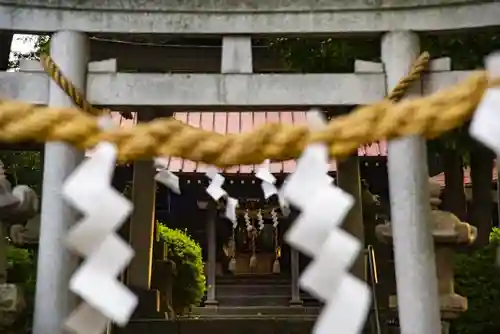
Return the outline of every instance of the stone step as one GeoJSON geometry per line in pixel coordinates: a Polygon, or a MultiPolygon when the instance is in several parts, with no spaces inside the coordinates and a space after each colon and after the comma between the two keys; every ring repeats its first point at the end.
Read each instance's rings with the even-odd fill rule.
{"type": "MultiPolygon", "coordinates": [[[[286,296],[291,297],[291,288],[290,284],[286,285],[285,284],[279,285],[255,284],[246,285],[242,284],[219,284],[216,288],[216,293],[218,297],[222,297],[238,295],[243,296],[261,296],[265,295],[286,296]]],[[[317,300],[307,292],[301,291],[300,294],[302,299],[307,300],[317,300]]]]}
{"type": "Polygon", "coordinates": [[[165,334],[163,333],[176,334],[211,333],[224,334],[310,334],[314,325],[315,319],[311,318],[274,318],[263,317],[259,318],[201,318],[197,319],[193,318],[181,318],[175,321],[161,320],[163,321],[132,321],[124,328],[114,328],[113,333],[118,334],[135,334],[139,333],[158,334],[165,334]]]}
{"type": "MultiPolygon", "coordinates": [[[[149,321],[134,320],[129,323],[125,328],[113,327],[113,334],[135,334],[139,333],[158,334],[182,334],[205,333],[230,334],[310,334],[316,320],[314,317],[305,317],[289,317],[285,318],[281,317],[243,317],[235,318],[231,317],[215,318],[180,318],[175,321],[163,320],[149,321]]],[[[362,334],[376,334],[367,326],[362,334]]],[[[335,333],[335,328],[332,328],[332,333],[335,333]]]]}
{"type": "Polygon", "coordinates": [[[189,319],[303,319],[316,320],[318,315],[316,314],[282,314],[284,315],[278,314],[241,314],[237,315],[227,314],[215,314],[207,315],[199,314],[197,315],[192,314],[183,316],[178,319],[189,319]]]}
{"type": "Polygon", "coordinates": [[[250,296],[254,295],[255,296],[270,295],[287,296],[291,295],[291,285],[257,284],[218,284],[216,287],[216,293],[218,298],[228,296],[241,295],[250,296]]]}
{"type": "Polygon", "coordinates": [[[315,306],[309,307],[301,307],[279,306],[268,306],[266,307],[260,306],[233,307],[223,306],[217,307],[194,307],[192,310],[191,315],[264,315],[290,315],[294,314],[299,315],[315,315],[319,314],[320,308],[315,306]]]}
{"type": "Polygon", "coordinates": [[[218,297],[218,301],[220,306],[288,306],[290,301],[290,297],[285,295],[286,296],[266,295],[234,295],[232,296],[218,297]]]}
{"type": "Polygon", "coordinates": [[[290,278],[282,276],[276,275],[240,275],[236,276],[221,276],[216,278],[216,284],[229,285],[289,285],[291,281],[290,278]]]}

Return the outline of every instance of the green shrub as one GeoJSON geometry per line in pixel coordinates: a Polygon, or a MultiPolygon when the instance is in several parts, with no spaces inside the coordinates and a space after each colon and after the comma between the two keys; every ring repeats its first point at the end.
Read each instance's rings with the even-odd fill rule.
{"type": "Polygon", "coordinates": [[[176,272],[173,284],[173,306],[176,313],[182,314],[184,310],[194,305],[198,305],[204,295],[206,282],[203,267],[201,246],[184,231],[169,228],[163,225],[158,224],[159,235],[165,242],[167,246],[168,258],[174,262],[176,266],[176,272]]]}
{"type": "MultiPolygon", "coordinates": [[[[15,326],[20,326],[23,328],[29,328],[31,323],[34,307],[34,302],[36,279],[36,259],[31,251],[13,246],[9,244],[7,247],[7,282],[16,284],[22,288],[24,292],[24,296],[26,303],[26,311],[18,321],[15,326]]],[[[24,329],[20,332],[24,333],[24,329]]]]}
{"type": "Polygon", "coordinates": [[[483,248],[475,251],[469,254],[457,254],[456,258],[455,267],[456,292],[468,298],[468,310],[452,323],[453,333],[460,334],[483,334],[500,333],[500,314],[496,306],[500,305],[500,268],[495,266],[496,254],[496,249],[500,244],[500,229],[495,228],[490,236],[490,244],[483,248]]]}
{"type": "Polygon", "coordinates": [[[17,283],[21,285],[27,294],[34,293],[36,270],[35,261],[32,253],[28,250],[16,247],[12,245],[7,245],[7,279],[9,283],[17,283]]]}

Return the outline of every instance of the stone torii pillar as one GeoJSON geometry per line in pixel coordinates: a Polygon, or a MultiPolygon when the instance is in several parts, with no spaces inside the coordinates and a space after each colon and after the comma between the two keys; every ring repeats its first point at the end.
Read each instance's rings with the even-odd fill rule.
{"type": "MultiPolygon", "coordinates": [[[[75,299],[69,291],[69,280],[77,264],[77,257],[69,252],[64,244],[67,231],[77,221],[77,213],[62,197],[62,188],[65,180],[83,160],[84,153],[64,143],[56,142],[50,142],[45,145],[45,161],[44,165],[40,236],[38,254],[37,277],[33,334],[49,334],[60,333],[60,327],[75,305],[75,299]]],[[[86,86],[89,45],[88,38],[84,33],[72,31],[62,31],[54,34],[51,40],[51,55],[66,76],[81,92],[85,92],[86,86]]],[[[50,87],[49,105],[55,107],[74,107],[73,101],[52,81],[50,87]]]]}
{"type": "MultiPolygon", "coordinates": [[[[430,215],[428,184],[428,171],[425,139],[418,136],[411,136],[390,141],[388,145],[388,165],[392,229],[392,233],[394,237],[394,249],[400,324],[402,332],[406,334],[418,334],[439,333],[440,326],[437,276],[434,261],[434,246],[429,223],[430,215]]],[[[394,31],[382,36],[381,54],[385,69],[387,81],[387,92],[391,91],[402,77],[407,74],[412,64],[420,52],[419,37],[414,33],[407,31],[394,31]]],[[[419,95],[422,87],[416,83],[407,95],[419,95]]]]}

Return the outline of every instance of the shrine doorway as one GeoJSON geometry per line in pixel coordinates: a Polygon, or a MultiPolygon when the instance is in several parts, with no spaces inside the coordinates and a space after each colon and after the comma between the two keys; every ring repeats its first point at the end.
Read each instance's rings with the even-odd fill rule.
{"type": "Polygon", "coordinates": [[[289,246],[283,242],[283,236],[288,219],[284,217],[279,209],[268,206],[259,209],[257,205],[250,205],[254,208],[247,208],[238,211],[238,224],[233,229],[233,224],[220,215],[217,224],[218,274],[226,276],[257,275],[290,275],[290,253],[289,246]]]}

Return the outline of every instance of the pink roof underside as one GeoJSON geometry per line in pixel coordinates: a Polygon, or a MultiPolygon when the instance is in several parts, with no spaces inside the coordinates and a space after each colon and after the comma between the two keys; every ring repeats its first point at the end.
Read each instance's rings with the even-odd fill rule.
{"type": "MultiPolygon", "coordinates": [[[[277,122],[287,124],[306,124],[305,112],[297,111],[282,111],[280,112],[181,112],[173,114],[175,118],[196,127],[225,134],[226,133],[241,133],[249,131],[265,123],[277,122]]],[[[206,165],[183,159],[175,158],[169,159],[169,170],[176,172],[191,172],[204,173],[206,169],[206,165]]],[[[358,156],[387,156],[387,143],[384,141],[358,148],[358,156]]],[[[271,173],[290,173],[294,171],[295,167],[295,161],[291,160],[286,162],[274,163],[271,164],[271,173]]],[[[136,113],[133,113],[133,119],[128,120],[124,118],[117,112],[112,112],[111,116],[117,126],[128,128],[135,126],[137,117],[136,113]]],[[[253,173],[258,166],[252,165],[240,165],[225,170],[226,173],[253,173]]],[[[464,168],[464,185],[471,185],[470,168],[464,168]]],[[[430,179],[444,186],[445,182],[444,172],[430,179]]],[[[492,180],[497,180],[497,170],[493,167],[492,176],[492,180]]],[[[334,160],[331,165],[331,170],[335,171],[337,167],[334,160]]],[[[89,151],[87,155],[92,154],[89,151]]]]}
{"type": "MultiPolygon", "coordinates": [[[[248,132],[266,123],[278,123],[300,125],[306,124],[306,112],[302,111],[243,112],[208,112],[178,112],[173,114],[175,118],[192,126],[224,134],[248,132]]],[[[168,169],[173,172],[198,173],[205,173],[207,165],[183,159],[175,158],[170,158],[168,169]]],[[[359,156],[387,156],[387,148],[386,141],[369,145],[359,148],[358,153],[359,156]]],[[[294,171],[296,163],[293,159],[285,162],[272,162],[270,168],[272,173],[289,173],[294,171]]],[[[253,173],[260,166],[256,165],[240,165],[224,170],[225,173],[253,173]]],[[[136,121],[136,116],[134,112],[134,120],[127,120],[117,113],[113,113],[112,118],[122,127],[131,127],[135,125],[136,121]]],[[[336,170],[336,163],[332,160],[331,167],[332,172],[336,170]]]]}
{"type": "MultiPolygon", "coordinates": [[[[470,173],[470,168],[464,168],[464,185],[468,186],[472,184],[472,181],[470,173]]],[[[440,184],[444,187],[446,182],[444,173],[441,173],[431,178],[431,180],[440,184]]],[[[498,177],[498,175],[496,167],[493,167],[492,172],[492,181],[496,181],[498,177]]]]}

